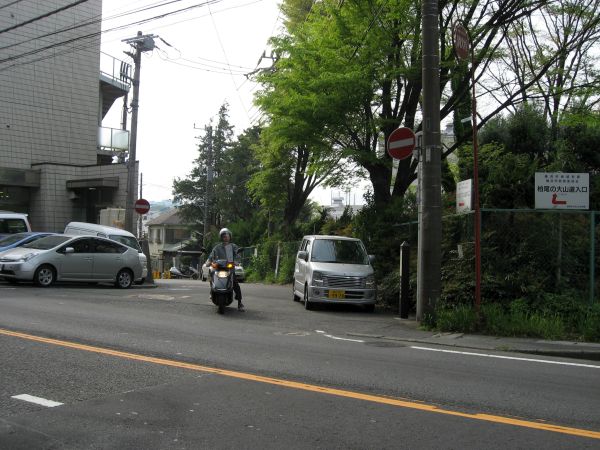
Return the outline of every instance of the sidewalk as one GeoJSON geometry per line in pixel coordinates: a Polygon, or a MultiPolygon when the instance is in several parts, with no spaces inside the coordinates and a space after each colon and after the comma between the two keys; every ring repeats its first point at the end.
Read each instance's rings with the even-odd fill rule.
{"type": "Polygon", "coordinates": [[[393,323],[383,326],[374,324],[373,329],[365,333],[348,333],[349,336],[361,337],[413,343],[417,343],[483,351],[505,351],[530,354],[593,360],[600,360],[600,343],[591,343],[564,341],[553,341],[524,338],[502,337],[457,333],[440,333],[421,330],[414,319],[401,319],[394,316],[393,323]]]}

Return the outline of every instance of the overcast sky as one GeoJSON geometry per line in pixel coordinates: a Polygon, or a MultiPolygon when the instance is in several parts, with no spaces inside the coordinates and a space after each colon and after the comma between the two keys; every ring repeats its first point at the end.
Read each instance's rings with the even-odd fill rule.
{"type": "MultiPolygon", "coordinates": [[[[193,127],[202,128],[215,116],[223,103],[228,102],[230,109],[230,121],[235,127],[236,136],[258,119],[258,112],[252,103],[252,95],[257,86],[242,75],[255,69],[271,35],[279,33],[281,25],[277,0],[223,0],[145,24],[103,34],[102,51],[126,61],[132,61],[122,52],[131,48],[120,40],[137,35],[137,31],[158,36],[168,43],[170,47],[160,39],[156,39],[157,49],[142,56],[137,155],[144,178],[144,197],[151,200],[170,199],[173,177],[181,177],[189,173],[196,155],[197,136],[204,131],[193,127]]],[[[206,2],[188,0],[178,1],[163,7],[110,20],[116,14],[162,3],[155,0],[103,0],[103,30],[206,2]]],[[[119,128],[122,102],[119,98],[103,122],[103,126],[119,128]]]]}
{"type": "MultiPolygon", "coordinates": [[[[102,51],[130,62],[123,52],[131,48],[121,40],[137,35],[138,30],[145,34],[154,34],[163,39],[156,39],[157,49],[142,55],[137,154],[143,176],[143,196],[150,200],[170,199],[172,195],[172,182],[175,177],[183,177],[188,174],[197,155],[197,136],[203,132],[202,128],[216,115],[223,102],[229,103],[231,125],[235,127],[236,136],[259,119],[260,113],[252,104],[253,94],[259,86],[245,78],[244,74],[253,71],[259,63],[261,67],[268,66],[269,60],[260,60],[264,51],[269,55],[268,38],[281,32],[282,26],[278,0],[209,0],[210,5],[204,0],[182,0],[158,8],[110,19],[115,15],[163,3],[155,0],[103,0],[103,30],[195,5],[203,5],[159,20],[117,31],[105,32],[102,36],[102,51]]],[[[104,127],[119,128],[122,102],[119,98],[103,122],[104,127]]],[[[312,197],[325,205],[330,203],[331,190],[321,190],[312,197]]],[[[362,203],[362,193],[357,195],[357,203],[362,203]]]]}

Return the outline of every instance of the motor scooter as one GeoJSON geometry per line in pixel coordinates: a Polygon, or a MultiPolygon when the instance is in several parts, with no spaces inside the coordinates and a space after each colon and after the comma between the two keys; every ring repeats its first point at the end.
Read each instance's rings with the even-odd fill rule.
{"type": "Polygon", "coordinates": [[[211,301],[217,306],[219,314],[224,314],[225,308],[233,302],[233,282],[235,274],[235,266],[234,262],[225,260],[218,260],[211,263],[210,277],[211,285],[211,301]]]}
{"type": "Polygon", "coordinates": [[[199,272],[194,267],[190,266],[182,266],[181,265],[179,269],[174,266],[169,269],[171,278],[180,279],[190,279],[197,280],[199,277],[199,272]]]}

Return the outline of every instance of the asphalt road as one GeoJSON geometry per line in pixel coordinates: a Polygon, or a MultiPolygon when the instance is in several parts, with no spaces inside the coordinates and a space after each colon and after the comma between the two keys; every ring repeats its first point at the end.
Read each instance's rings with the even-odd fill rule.
{"type": "Polygon", "coordinates": [[[290,288],[242,284],[247,312],[240,313],[232,307],[221,317],[208,299],[208,287],[204,282],[171,280],[154,289],[117,290],[108,286],[68,285],[46,289],[0,284],[0,449],[65,448],[147,448],[151,449],[250,448],[600,448],[600,364],[565,365],[561,358],[543,358],[559,364],[543,364],[526,355],[505,354],[503,359],[429,351],[435,346],[421,346],[354,337],[375,327],[393,326],[393,317],[383,314],[368,314],[357,308],[326,307],[310,312],[292,301],[290,288]],[[23,394],[60,403],[54,407],[33,403],[23,394]]]}

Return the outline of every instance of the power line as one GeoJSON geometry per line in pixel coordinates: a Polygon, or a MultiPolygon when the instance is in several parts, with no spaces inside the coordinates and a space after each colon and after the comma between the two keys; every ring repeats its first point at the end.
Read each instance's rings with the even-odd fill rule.
{"type": "MultiPolygon", "coordinates": [[[[227,64],[229,67],[229,61],[224,47],[215,21],[211,10],[209,5],[208,8],[215,32],[220,46],[223,52],[224,57],[227,64]]],[[[232,82],[239,100],[247,116],[248,120],[250,120],[250,116],[247,108],[242,99],[236,84],[232,70],[229,68],[230,73],[232,82]]]]}
{"type": "MultiPolygon", "coordinates": [[[[4,63],[23,58],[24,57],[29,56],[51,49],[75,42],[84,39],[95,37],[108,32],[128,28],[134,25],[138,25],[161,19],[166,17],[200,7],[221,2],[223,0],[207,0],[207,1],[180,9],[137,21],[124,25],[118,26],[108,30],[94,32],[63,41],[48,45],[44,47],[8,57],[0,60],[0,63],[4,63]]],[[[178,2],[182,0],[174,0],[178,2]]],[[[0,71],[7,69],[0,69],[0,71]]]]}
{"type": "Polygon", "coordinates": [[[12,2],[2,6],[0,6],[0,10],[11,6],[24,0],[16,0],[12,2]]]}
{"type": "Polygon", "coordinates": [[[160,2],[140,8],[134,9],[120,13],[104,18],[102,14],[92,16],[85,21],[78,24],[60,29],[15,43],[0,47],[0,50],[3,50],[21,45],[36,40],[52,36],[58,34],[74,30],[94,24],[111,20],[146,11],[168,5],[174,3],[179,2],[184,0],[170,0],[165,2],[160,2]]]}
{"type": "Polygon", "coordinates": [[[0,30],[0,34],[19,28],[32,23],[64,11],[72,8],[80,4],[81,4],[86,2],[90,0],[78,0],[78,1],[53,10],[41,15],[20,23],[4,29],[0,30]]]}

